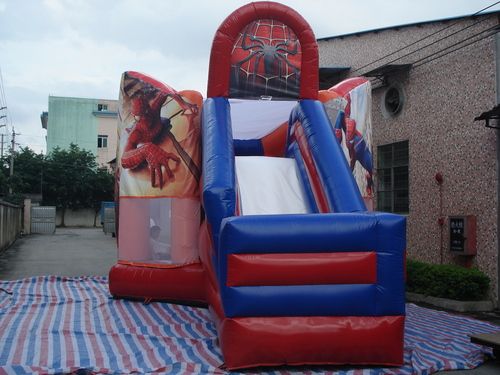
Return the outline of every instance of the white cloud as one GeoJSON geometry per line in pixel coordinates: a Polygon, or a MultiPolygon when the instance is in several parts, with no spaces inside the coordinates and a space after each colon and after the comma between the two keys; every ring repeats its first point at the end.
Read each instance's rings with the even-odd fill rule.
{"type": "MultiPolygon", "coordinates": [[[[152,75],[177,89],[195,89],[205,95],[210,47],[216,29],[231,12],[251,0],[178,1],[132,0],[111,1],[91,0],[54,0],[34,1],[0,0],[2,19],[0,23],[0,61],[12,123],[23,133],[40,137],[38,144],[43,142],[39,116],[41,111],[47,108],[48,95],[117,98],[121,73],[126,70],[136,70],[152,75]]],[[[310,24],[317,37],[322,37],[414,22],[470,14],[490,4],[489,0],[445,0],[437,2],[432,0],[358,0],[354,1],[310,0],[280,0],[299,12],[310,24]]]]}
{"type": "Polygon", "coordinates": [[[44,0],[43,3],[49,10],[54,12],[60,14],[64,11],[64,7],[63,6],[62,1],[58,0],[44,0]]]}

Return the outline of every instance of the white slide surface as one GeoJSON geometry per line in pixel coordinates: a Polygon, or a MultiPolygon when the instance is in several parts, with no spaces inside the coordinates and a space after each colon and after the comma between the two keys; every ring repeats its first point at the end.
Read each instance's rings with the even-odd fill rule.
{"type": "Polygon", "coordinates": [[[241,204],[240,209],[242,215],[275,214],[300,214],[309,212],[304,195],[303,189],[299,174],[298,168],[294,159],[258,156],[237,156],[235,159],[236,173],[240,199],[241,204]]]}

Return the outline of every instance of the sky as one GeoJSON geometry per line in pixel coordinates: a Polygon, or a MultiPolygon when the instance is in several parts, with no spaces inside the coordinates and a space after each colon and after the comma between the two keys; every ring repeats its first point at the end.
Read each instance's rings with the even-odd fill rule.
{"type": "MultiPolygon", "coordinates": [[[[38,152],[44,152],[46,130],[41,128],[40,113],[48,109],[48,95],[108,99],[118,99],[120,78],[123,71],[134,70],[149,74],[178,90],[188,89],[199,90],[205,97],[210,49],[215,30],[233,10],[251,1],[232,0],[0,0],[0,107],[7,106],[0,114],[8,117],[0,119],[1,133],[7,134],[4,141],[10,141],[10,134],[15,127],[17,147],[29,147],[38,152]]],[[[493,0],[280,0],[285,4],[295,9],[309,22],[317,38],[387,27],[472,14],[494,3],[493,0]]],[[[499,3],[487,11],[500,10],[499,3]]]]}

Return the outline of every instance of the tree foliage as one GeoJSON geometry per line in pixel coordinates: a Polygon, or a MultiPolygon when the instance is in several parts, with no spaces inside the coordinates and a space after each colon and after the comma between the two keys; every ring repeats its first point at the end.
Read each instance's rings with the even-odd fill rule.
{"type": "Polygon", "coordinates": [[[22,148],[14,154],[14,158],[15,172],[11,177],[10,172],[10,162],[11,154],[6,155],[1,161],[0,166],[0,195],[3,195],[5,200],[18,204],[22,203],[23,194],[39,194],[41,187],[41,170],[44,159],[44,154],[37,154],[32,150],[28,148],[22,148]]]}
{"type": "Polygon", "coordinates": [[[92,206],[92,200],[93,178],[96,172],[97,168],[95,157],[92,152],[85,150],[81,150],[77,145],[71,144],[70,149],[64,149],[56,148],[47,156],[43,171],[43,200],[44,204],[53,205],[64,209],[68,208],[75,209],[88,207],[92,206]]]}
{"type": "Polygon", "coordinates": [[[94,153],[87,150],[81,149],[73,143],[68,149],[55,148],[49,155],[37,154],[28,148],[22,148],[14,154],[14,176],[9,176],[9,162],[10,155],[0,162],[0,194],[4,195],[4,199],[17,204],[24,194],[42,194],[44,205],[53,205],[62,210],[64,225],[64,213],[66,209],[93,208],[97,211],[102,201],[113,200],[114,178],[106,168],[98,167],[94,153]],[[12,194],[8,194],[9,188],[12,189],[12,194]]]}

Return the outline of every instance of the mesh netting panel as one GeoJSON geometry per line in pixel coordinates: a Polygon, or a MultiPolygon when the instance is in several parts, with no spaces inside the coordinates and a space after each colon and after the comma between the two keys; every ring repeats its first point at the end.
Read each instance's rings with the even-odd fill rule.
{"type": "Polygon", "coordinates": [[[301,49],[297,36],[288,26],[275,20],[264,19],[255,21],[246,26],[239,35],[233,47],[231,59],[231,70],[230,97],[251,98],[271,97],[298,98],[299,94],[300,82],[301,49]]]}

